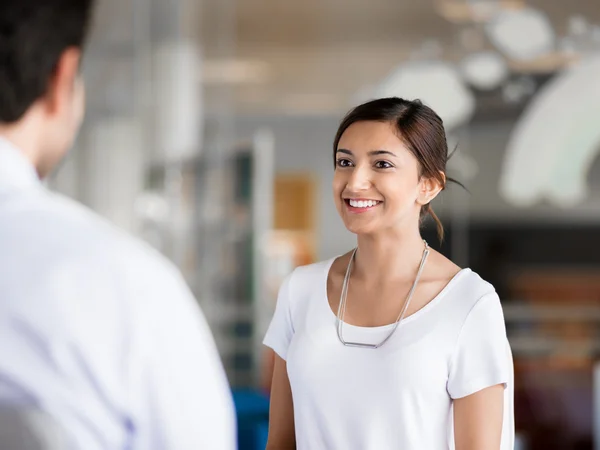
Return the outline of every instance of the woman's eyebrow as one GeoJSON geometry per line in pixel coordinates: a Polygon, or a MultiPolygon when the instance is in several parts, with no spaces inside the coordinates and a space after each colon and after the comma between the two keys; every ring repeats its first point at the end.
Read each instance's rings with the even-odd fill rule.
{"type": "Polygon", "coordinates": [[[395,157],[397,156],[393,153],[389,151],[385,150],[374,150],[369,152],[369,155],[373,156],[378,155],[390,155],[395,157]]]}
{"type": "MultiPolygon", "coordinates": [[[[392,152],[385,150],[373,150],[368,153],[370,156],[383,155],[390,155],[396,157],[396,156],[397,155],[392,152]]],[[[350,150],[344,149],[338,149],[336,152],[347,154],[353,156],[353,154],[350,150]]]]}

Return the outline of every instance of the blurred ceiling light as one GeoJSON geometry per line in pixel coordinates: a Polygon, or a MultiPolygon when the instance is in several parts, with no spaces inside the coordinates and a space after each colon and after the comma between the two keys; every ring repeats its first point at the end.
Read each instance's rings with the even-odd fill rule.
{"type": "Polygon", "coordinates": [[[508,202],[521,207],[531,206],[540,200],[546,199],[557,205],[566,207],[575,205],[586,198],[588,173],[600,149],[600,128],[597,124],[600,113],[600,54],[580,62],[549,81],[529,104],[510,137],[502,170],[499,189],[500,193],[508,202]]]}
{"type": "Polygon", "coordinates": [[[506,10],[494,17],[485,27],[486,32],[491,42],[509,58],[520,61],[535,59],[553,52],[555,45],[556,37],[553,27],[546,15],[539,11],[531,8],[525,8],[518,10],[506,10]]]}
{"type": "Polygon", "coordinates": [[[270,78],[271,72],[268,64],[260,61],[229,59],[214,59],[204,61],[202,65],[202,69],[199,77],[202,83],[207,84],[262,84],[268,82],[270,78]]]}
{"type": "Polygon", "coordinates": [[[568,18],[568,33],[573,36],[582,36],[587,34],[590,28],[589,24],[585,17],[579,15],[575,15],[568,18]]]}
{"type": "Polygon", "coordinates": [[[507,103],[512,104],[520,103],[524,96],[522,91],[519,86],[512,83],[510,83],[503,87],[502,92],[502,96],[503,100],[507,103]]]}
{"type": "Polygon", "coordinates": [[[508,103],[520,103],[535,92],[536,84],[532,77],[524,76],[521,78],[511,81],[504,86],[502,90],[503,99],[508,103]]]}
{"type": "Polygon", "coordinates": [[[503,57],[496,52],[490,51],[484,51],[471,54],[465,57],[460,64],[461,72],[468,83],[477,88],[483,90],[491,90],[498,87],[508,78],[509,72],[506,62],[503,57]]]}
{"type": "Polygon", "coordinates": [[[441,58],[443,53],[443,46],[438,40],[434,39],[427,39],[411,53],[411,59],[432,60],[441,58]]]}
{"type": "MultiPolygon", "coordinates": [[[[459,178],[463,183],[474,179],[479,172],[479,166],[474,158],[463,151],[462,152],[458,146],[459,150],[448,160],[448,169],[454,171],[459,174],[459,178]]],[[[452,143],[451,148],[455,148],[458,143],[452,143]]],[[[449,141],[452,139],[450,136],[449,141]]]]}
{"type": "Polygon", "coordinates": [[[456,23],[478,23],[487,22],[501,11],[515,9],[519,9],[524,7],[524,0],[436,0],[435,7],[439,14],[447,20],[456,23]]]}
{"type": "Polygon", "coordinates": [[[558,48],[560,52],[566,55],[578,55],[578,46],[575,40],[570,36],[563,36],[558,41],[558,48]]]}
{"type": "Polygon", "coordinates": [[[430,60],[432,61],[415,61],[402,65],[383,81],[375,90],[376,97],[396,96],[411,99],[420,99],[438,113],[443,120],[446,128],[450,130],[467,123],[475,112],[475,98],[472,92],[464,83],[462,78],[454,66],[442,61],[430,60]]]}
{"type": "Polygon", "coordinates": [[[481,21],[482,20],[486,21],[493,17],[499,13],[504,9],[502,3],[502,2],[494,0],[467,0],[466,3],[470,7],[474,17],[481,21]]]}
{"type": "Polygon", "coordinates": [[[585,17],[579,16],[571,16],[568,22],[568,32],[566,36],[561,39],[559,45],[563,51],[581,55],[592,53],[600,51],[600,26],[589,23],[585,17]]]}

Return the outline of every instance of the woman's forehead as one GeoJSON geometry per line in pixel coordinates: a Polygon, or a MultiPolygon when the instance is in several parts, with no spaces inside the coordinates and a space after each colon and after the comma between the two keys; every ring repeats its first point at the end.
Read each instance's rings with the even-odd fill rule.
{"type": "Polygon", "coordinates": [[[398,131],[393,124],[386,122],[356,122],[346,129],[342,135],[338,144],[338,149],[345,149],[354,152],[366,153],[378,150],[384,150],[402,152],[402,150],[407,151],[405,143],[399,136],[398,131]]]}

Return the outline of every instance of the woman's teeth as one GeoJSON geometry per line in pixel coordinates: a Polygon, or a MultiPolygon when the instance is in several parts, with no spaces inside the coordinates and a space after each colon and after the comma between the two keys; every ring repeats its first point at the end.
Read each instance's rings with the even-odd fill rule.
{"type": "Polygon", "coordinates": [[[350,206],[357,208],[365,208],[374,206],[378,204],[379,203],[378,201],[370,200],[352,200],[352,198],[349,202],[350,206]]]}

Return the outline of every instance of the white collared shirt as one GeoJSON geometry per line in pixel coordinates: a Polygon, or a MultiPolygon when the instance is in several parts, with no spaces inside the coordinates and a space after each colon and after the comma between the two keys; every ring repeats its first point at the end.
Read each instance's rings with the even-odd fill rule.
{"type": "Polygon", "coordinates": [[[70,449],[94,450],[99,449],[183,449],[230,450],[235,449],[235,419],[232,400],[222,366],[207,324],[193,297],[176,269],[151,248],[131,238],[77,203],[47,191],[38,180],[35,170],[18,149],[0,137],[0,405],[34,406],[52,417],[66,433],[70,449]]]}

